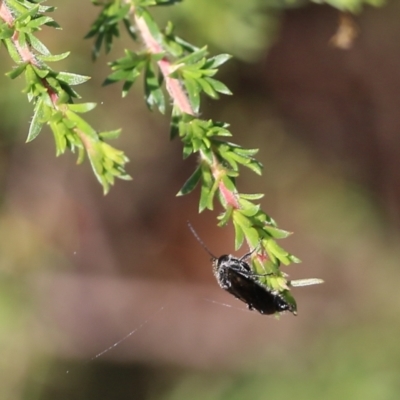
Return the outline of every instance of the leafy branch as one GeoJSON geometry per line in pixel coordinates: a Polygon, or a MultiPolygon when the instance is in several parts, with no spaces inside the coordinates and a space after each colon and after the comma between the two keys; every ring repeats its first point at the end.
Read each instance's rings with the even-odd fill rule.
{"type": "MultiPolygon", "coordinates": [[[[110,52],[122,26],[133,41],[139,42],[143,47],[140,51],[125,50],[125,55],[109,64],[112,71],[103,84],[122,83],[122,96],[126,96],[139,77],[143,77],[145,101],[150,110],[157,109],[164,114],[168,111],[171,116],[170,139],[179,138],[183,143],[183,158],[196,154],[199,161],[197,167],[177,195],[186,195],[200,185],[199,212],[213,209],[216,200],[223,210],[218,217],[220,227],[232,221],[235,231],[235,248],[239,249],[245,241],[249,247],[258,249],[252,255],[252,266],[260,281],[272,290],[280,292],[295,312],[296,304],[289,290],[291,286],[319,283],[319,280],[289,281],[280,266],[301,261],[278,245],[276,240],[286,238],[290,233],[279,228],[274,220],[262,210],[258,202],[263,194],[244,194],[239,192],[236,183],[241,167],[246,167],[261,176],[263,166],[254,158],[259,149],[246,149],[228,140],[232,135],[228,123],[200,118],[201,101],[204,95],[217,100],[221,94],[230,95],[230,91],[226,85],[215,78],[220,66],[229,60],[230,56],[226,54],[210,56],[207,47],[198,48],[175,35],[173,24],[169,22],[164,29],[160,28],[150,13],[151,7],[176,4],[181,0],[91,0],[94,5],[102,7],[86,37],[94,39],[92,57],[96,59],[104,47],[104,52],[110,52]]],[[[118,137],[120,130],[98,132],[80,115],[90,111],[95,107],[96,103],[74,103],[80,97],[72,87],[87,81],[89,77],[67,72],[57,72],[46,64],[68,58],[69,53],[53,55],[35,35],[42,28],[59,28],[58,24],[46,14],[54,11],[54,7],[40,5],[46,0],[0,0],[0,39],[17,66],[7,74],[12,80],[23,74],[26,83],[24,91],[33,105],[34,114],[29,129],[27,141],[35,140],[45,124],[49,126],[54,136],[57,155],[63,154],[67,149],[78,152],[78,164],[87,155],[96,176],[106,194],[116,178],[131,179],[124,169],[128,159],[123,152],[109,145],[106,140],[118,137]]]]}
{"type": "MultiPolygon", "coordinates": [[[[272,290],[279,291],[295,310],[297,305],[289,290],[291,283],[280,270],[280,266],[301,261],[278,245],[276,240],[286,238],[290,233],[279,228],[274,220],[264,212],[256,201],[262,198],[263,194],[243,194],[238,191],[236,183],[241,167],[245,167],[260,175],[263,167],[254,157],[259,149],[246,149],[225,139],[232,136],[227,123],[199,118],[202,94],[217,100],[220,94],[231,95],[227,86],[214,77],[222,64],[229,60],[230,56],[224,53],[210,58],[207,47],[199,48],[174,35],[174,26],[169,22],[163,30],[159,28],[149,11],[149,6],[170,5],[179,1],[147,0],[125,1],[110,1],[105,4],[92,0],[95,5],[103,7],[87,36],[95,38],[92,57],[97,57],[103,47],[106,52],[110,51],[114,40],[119,34],[119,24],[122,23],[134,41],[140,41],[145,48],[136,52],[125,49],[125,55],[110,64],[112,71],[104,83],[109,84],[119,82],[123,83],[122,94],[124,98],[139,77],[143,76],[145,101],[150,109],[158,109],[162,114],[166,113],[165,89],[172,101],[170,139],[179,138],[183,144],[183,157],[186,158],[195,153],[199,156],[198,166],[180,190],[177,196],[189,194],[200,184],[199,213],[206,209],[213,210],[216,198],[224,210],[218,217],[220,227],[232,220],[235,231],[235,248],[239,249],[245,241],[252,248],[258,247],[258,251],[252,255],[252,264],[255,272],[264,276],[259,279],[272,290]]],[[[319,280],[303,280],[303,284],[319,283],[319,280]]]]}
{"type": "Polygon", "coordinates": [[[72,87],[88,81],[89,77],[67,72],[57,72],[50,68],[46,63],[59,61],[68,57],[69,52],[53,56],[47,48],[34,34],[44,27],[59,28],[58,24],[50,17],[43,14],[54,11],[54,7],[43,6],[39,5],[44,0],[8,0],[0,2],[0,39],[16,65],[14,69],[7,74],[9,78],[14,79],[23,74],[25,78],[26,85],[24,91],[27,95],[29,102],[33,103],[34,113],[28,133],[27,142],[31,141],[37,137],[45,124],[49,125],[54,135],[57,156],[64,153],[68,149],[73,152],[78,151],[78,163],[83,162],[86,152],[96,177],[103,187],[106,194],[116,178],[131,179],[125,171],[125,165],[128,159],[123,152],[107,144],[104,140],[118,137],[120,131],[116,130],[99,133],[79,115],[92,110],[97,104],[87,103],[74,104],[74,99],[81,98],[72,87]]]}

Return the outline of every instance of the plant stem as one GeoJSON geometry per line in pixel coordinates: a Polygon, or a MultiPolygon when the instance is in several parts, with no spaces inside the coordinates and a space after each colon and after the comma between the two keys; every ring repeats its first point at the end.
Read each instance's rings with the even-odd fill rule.
{"type": "MultiPolygon", "coordinates": [[[[185,92],[179,80],[169,76],[172,71],[171,62],[165,57],[164,57],[157,62],[161,72],[165,80],[167,90],[173,101],[174,106],[182,113],[192,115],[196,115],[185,92]]],[[[135,24],[146,47],[151,54],[159,54],[164,52],[162,45],[153,37],[144,19],[136,14],[133,5],[131,8],[131,12],[134,18],[135,24]]]]}

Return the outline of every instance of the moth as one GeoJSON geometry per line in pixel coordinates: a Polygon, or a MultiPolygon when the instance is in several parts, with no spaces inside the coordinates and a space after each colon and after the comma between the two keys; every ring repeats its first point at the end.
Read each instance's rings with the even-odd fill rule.
{"type": "Polygon", "coordinates": [[[256,310],[260,313],[269,315],[278,312],[290,311],[295,315],[297,314],[295,305],[289,303],[282,295],[279,291],[273,290],[261,283],[258,279],[259,275],[255,274],[251,269],[247,260],[251,253],[247,253],[239,259],[231,255],[223,255],[217,259],[212,255],[213,272],[220,287],[232,294],[237,298],[247,304],[249,310],[256,310]]]}
{"type": "MultiPolygon", "coordinates": [[[[211,257],[213,273],[220,287],[233,295],[238,299],[246,303],[250,310],[255,310],[262,314],[267,315],[288,311],[297,316],[296,304],[288,301],[280,291],[274,290],[263,284],[259,281],[259,277],[273,274],[265,274],[261,275],[253,272],[248,261],[255,249],[238,258],[232,255],[223,255],[219,257],[214,256],[203,242],[189,222],[188,223],[189,228],[200,244],[211,257]]],[[[292,286],[304,286],[314,284],[322,283],[323,281],[319,279],[303,279],[290,282],[292,286]]]]}

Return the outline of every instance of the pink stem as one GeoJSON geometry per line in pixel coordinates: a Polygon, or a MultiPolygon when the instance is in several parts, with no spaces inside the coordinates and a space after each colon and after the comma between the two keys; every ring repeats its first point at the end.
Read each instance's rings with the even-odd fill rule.
{"type": "MultiPolygon", "coordinates": [[[[185,92],[179,80],[169,76],[171,72],[171,63],[165,56],[157,63],[165,80],[167,90],[173,100],[175,106],[183,113],[194,115],[196,115],[185,92]]],[[[153,54],[158,54],[164,52],[163,48],[152,35],[144,19],[137,16],[133,10],[134,17],[136,26],[139,31],[146,48],[153,54]]]]}

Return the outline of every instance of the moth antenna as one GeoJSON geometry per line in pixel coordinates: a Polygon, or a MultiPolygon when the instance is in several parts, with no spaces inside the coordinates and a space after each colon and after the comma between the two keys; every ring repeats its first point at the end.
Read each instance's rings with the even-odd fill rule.
{"type": "Polygon", "coordinates": [[[205,244],[199,236],[189,221],[187,221],[187,224],[192,233],[197,240],[205,250],[212,258],[213,259],[217,259],[217,257],[212,254],[212,253],[205,244]]]}

